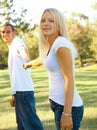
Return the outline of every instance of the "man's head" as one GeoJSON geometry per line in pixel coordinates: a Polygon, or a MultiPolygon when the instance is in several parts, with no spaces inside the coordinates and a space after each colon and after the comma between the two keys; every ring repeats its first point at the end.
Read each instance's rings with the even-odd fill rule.
{"type": "Polygon", "coordinates": [[[1,26],[1,36],[5,43],[6,41],[7,45],[10,45],[12,41],[16,34],[16,32],[14,26],[10,24],[5,24],[1,26]]]}

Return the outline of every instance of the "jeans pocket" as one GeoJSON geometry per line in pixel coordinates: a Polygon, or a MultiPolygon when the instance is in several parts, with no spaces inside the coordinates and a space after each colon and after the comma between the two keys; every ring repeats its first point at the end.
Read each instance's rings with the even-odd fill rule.
{"type": "Polygon", "coordinates": [[[73,107],[72,110],[72,114],[73,124],[77,126],[80,126],[80,123],[83,117],[83,115],[84,107],[82,106],[80,107],[73,107]]]}
{"type": "Polygon", "coordinates": [[[50,98],[49,102],[50,100],[50,106],[52,111],[54,112],[55,108],[55,104],[50,98]]]}
{"type": "Polygon", "coordinates": [[[54,113],[56,110],[63,110],[63,106],[55,102],[50,99],[50,103],[51,109],[54,113]]]}

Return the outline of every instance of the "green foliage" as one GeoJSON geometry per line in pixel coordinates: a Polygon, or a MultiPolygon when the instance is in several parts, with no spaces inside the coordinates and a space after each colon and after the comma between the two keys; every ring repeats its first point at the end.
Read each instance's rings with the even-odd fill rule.
{"type": "Polygon", "coordinates": [[[94,55],[95,60],[97,61],[97,27],[96,29],[97,25],[97,19],[94,24],[92,26],[93,30],[92,28],[93,32],[93,41],[91,46],[91,50],[95,52],[94,55]]]}
{"type": "MultiPolygon", "coordinates": [[[[82,67],[83,66],[83,62],[85,59],[92,58],[94,59],[94,53],[95,53],[91,48],[91,46],[93,42],[93,28],[92,28],[90,23],[88,22],[88,18],[83,15],[80,14],[76,15],[76,20],[75,17],[70,17],[72,18],[68,20],[69,22],[68,21],[69,34],[71,39],[78,51],[80,63],[82,67]],[[82,21],[79,21],[79,19],[82,19],[82,21]],[[84,25],[81,24],[84,22],[84,25]]],[[[73,15],[75,15],[74,13],[73,15]]]]}
{"type": "Polygon", "coordinates": [[[82,28],[82,31],[79,33],[78,34],[76,29],[75,31],[76,32],[71,35],[73,35],[72,40],[75,44],[76,47],[78,51],[80,56],[84,59],[89,58],[93,58],[93,53],[90,48],[90,46],[92,42],[92,38],[89,32],[92,31],[87,27],[82,28]]]}
{"type": "Polygon", "coordinates": [[[3,69],[7,67],[7,61],[8,53],[8,49],[6,45],[6,43],[4,43],[0,38],[0,69],[3,69]]]}
{"type": "Polygon", "coordinates": [[[38,57],[39,55],[38,46],[39,36],[38,38],[39,27],[40,26],[36,25],[34,26],[34,30],[32,30],[28,33],[25,33],[24,38],[23,38],[25,41],[29,49],[30,55],[32,60],[33,59],[34,59],[38,57]]]}
{"type": "Polygon", "coordinates": [[[15,11],[13,4],[14,6],[14,1],[12,0],[3,0],[0,5],[0,10],[1,14],[0,12],[1,19],[1,23],[10,23],[14,25],[16,27],[18,35],[21,36],[23,35],[21,34],[26,34],[24,33],[29,31],[29,28],[32,28],[30,24],[26,22],[25,17],[27,10],[28,9],[25,9],[21,8],[21,10],[19,14],[18,14],[16,10],[15,11]]]}

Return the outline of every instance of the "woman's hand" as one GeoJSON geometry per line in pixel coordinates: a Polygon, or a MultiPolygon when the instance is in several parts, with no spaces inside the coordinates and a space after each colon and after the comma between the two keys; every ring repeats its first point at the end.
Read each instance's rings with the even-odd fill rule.
{"type": "Polygon", "coordinates": [[[61,123],[60,121],[61,125],[60,123],[61,129],[62,130],[72,130],[73,126],[72,120],[72,116],[66,116],[62,115],[61,118],[61,123]]]}

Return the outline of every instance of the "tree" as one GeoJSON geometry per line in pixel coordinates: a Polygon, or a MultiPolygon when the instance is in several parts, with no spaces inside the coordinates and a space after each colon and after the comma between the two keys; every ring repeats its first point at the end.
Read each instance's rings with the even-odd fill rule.
{"type": "Polygon", "coordinates": [[[94,54],[90,47],[91,47],[92,42],[93,38],[92,36],[93,36],[90,26],[88,19],[88,17],[82,14],[78,14],[74,13],[70,16],[72,17],[70,18],[68,23],[69,27],[68,25],[69,30],[69,34],[71,39],[78,51],[79,57],[80,65],[83,66],[84,60],[89,58],[93,58],[93,54],[94,54]],[[84,22],[84,26],[83,24],[84,22]]]}
{"type": "Polygon", "coordinates": [[[6,45],[1,39],[0,37],[0,69],[5,69],[3,68],[7,67],[7,61],[8,53],[8,49],[6,45]]]}
{"type": "Polygon", "coordinates": [[[33,31],[32,29],[29,33],[25,33],[24,38],[23,38],[25,41],[29,49],[30,55],[32,60],[33,59],[34,59],[38,57],[39,55],[38,47],[39,35],[39,26],[35,24],[34,29],[33,27],[33,31]]]}
{"type": "Polygon", "coordinates": [[[0,2],[0,17],[2,18],[0,18],[3,24],[4,23],[10,23],[14,25],[17,29],[18,31],[17,32],[19,33],[20,37],[23,33],[28,32],[31,27],[29,23],[26,22],[24,18],[25,18],[25,15],[27,11],[27,9],[25,9],[21,8],[20,14],[17,14],[17,12],[14,8],[13,4],[14,0],[2,0],[4,1],[0,2]]]}
{"type": "Polygon", "coordinates": [[[92,42],[92,38],[90,34],[91,31],[90,30],[88,26],[86,26],[84,27],[79,24],[76,24],[76,25],[73,31],[72,36],[72,40],[74,43],[76,48],[77,48],[79,56],[79,58],[81,66],[83,66],[84,60],[89,58],[93,58],[93,52],[90,47],[92,42]]]}
{"type": "Polygon", "coordinates": [[[92,47],[92,49],[95,53],[95,58],[97,62],[97,1],[94,5],[93,3],[92,9],[94,10],[94,15],[95,13],[94,17],[94,21],[91,25],[93,29],[93,43],[91,47],[92,47]]]}

